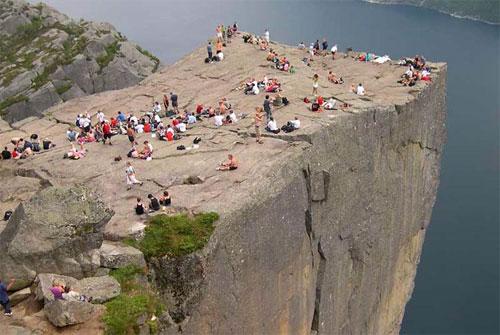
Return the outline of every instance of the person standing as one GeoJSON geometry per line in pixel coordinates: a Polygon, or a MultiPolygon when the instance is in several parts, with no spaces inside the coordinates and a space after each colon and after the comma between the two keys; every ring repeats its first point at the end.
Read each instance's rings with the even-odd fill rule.
{"type": "Polygon", "coordinates": [[[178,97],[175,93],[171,92],[170,94],[170,98],[172,105],[174,113],[178,114],[178,97]]]}
{"type": "Polygon", "coordinates": [[[167,95],[165,93],[163,96],[163,102],[165,109],[166,113],[168,113],[169,104],[169,100],[167,95]]]}
{"type": "Polygon", "coordinates": [[[141,185],[144,183],[136,179],[136,173],[134,168],[130,162],[127,162],[126,177],[128,188],[126,189],[130,190],[133,185],[137,184],[141,185]]]}
{"type": "Polygon", "coordinates": [[[326,39],[327,38],[323,38],[322,45],[322,51],[327,51],[328,47],[328,43],[326,39]]]}
{"type": "Polygon", "coordinates": [[[268,29],[266,29],[264,34],[264,38],[269,45],[270,39],[270,34],[268,29]]]}
{"type": "Polygon", "coordinates": [[[8,291],[11,289],[15,282],[15,279],[11,279],[9,283],[10,284],[5,285],[5,284],[0,278],[0,303],[4,309],[4,315],[7,316],[12,316],[12,312],[11,308],[10,301],[8,294],[8,291]]]}
{"type": "Polygon", "coordinates": [[[313,79],[313,89],[312,94],[315,96],[317,96],[318,92],[319,82],[319,78],[318,74],[314,74],[313,79]]]}
{"type": "Polygon", "coordinates": [[[208,58],[211,63],[213,55],[212,45],[211,41],[209,41],[207,47],[208,58]]]}
{"type": "Polygon", "coordinates": [[[106,144],[106,140],[109,140],[109,145],[112,145],[111,140],[112,135],[111,126],[109,122],[108,121],[104,121],[102,128],[103,134],[103,144],[106,144]]]}
{"type": "Polygon", "coordinates": [[[266,115],[266,122],[270,122],[269,121],[272,116],[271,101],[269,95],[266,95],[265,98],[263,105],[264,110],[266,115]]]}
{"type": "Polygon", "coordinates": [[[263,120],[263,111],[262,107],[256,107],[255,115],[254,120],[255,126],[256,142],[260,144],[264,143],[263,142],[261,138],[261,135],[260,128],[262,124],[263,120]]]}

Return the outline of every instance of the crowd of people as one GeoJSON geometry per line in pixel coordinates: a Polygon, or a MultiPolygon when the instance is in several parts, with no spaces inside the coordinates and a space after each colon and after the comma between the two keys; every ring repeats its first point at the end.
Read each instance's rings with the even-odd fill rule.
{"type": "Polygon", "coordinates": [[[403,86],[414,86],[418,80],[431,81],[431,71],[430,67],[426,66],[426,59],[422,56],[417,55],[413,58],[405,58],[398,63],[403,66],[407,66],[407,70],[403,74],[398,82],[399,83],[403,84],[403,86]]]}
{"type": "Polygon", "coordinates": [[[12,159],[16,160],[21,159],[25,159],[37,153],[44,152],[56,146],[49,138],[44,138],[40,144],[39,134],[33,133],[30,137],[26,139],[18,137],[11,138],[10,144],[5,146],[1,153],[1,160],[8,160],[12,159]],[[10,149],[9,146],[13,146],[10,149]]]}

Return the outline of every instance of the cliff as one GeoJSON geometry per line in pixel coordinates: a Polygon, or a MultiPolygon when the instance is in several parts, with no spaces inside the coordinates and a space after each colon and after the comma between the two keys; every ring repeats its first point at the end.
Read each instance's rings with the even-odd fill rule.
{"type": "Polygon", "coordinates": [[[410,296],[427,226],[430,219],[439,181],[440,160],[445,140],[446,96],[446,63],[432,63],[432,82],[419,82],[413,87],[404,87],[397,83],[405,68],[393,63],[377,64],[356,61],[352,56],[341,54],[335,61],[328,57],[315,57],[310,67],[301,62],[305,51],[275,43],[271,47],[286,56],[296,68],[295,74],[277,71],[256,46],[243,43],[239,35],[225,48],[224,62],[204,64],[205,48],[200,48],[133,87],[75,99],[47,110],[42,119],[28,119],[11,127],[7,125],[0,131],[0,142],[5,143],[13,136],[25,136],[37,130],[41,137],[50,137],[58,146],[31,158],[2,164],[6,196],[2,194],[1,209],[15,206],[47,183],[58,186],[82,183],[102,194],[104,200],[115,213],[106,227],[105,238],[115,240],[141,236],[146,223],[134,214],[135,197],[170,190],[176,211],[217,212],[220,216],[210,240],[203,250],[177,259],[148,259],[149,277],[160,294],[174,322],[160,322],[160,332],[168,334],[398,334],[406,303],[410,296]],[[126,136],[116,136],[112,146],[91,143],[86,157],[77,161],[63,160],[61,155],[69,149],[64,132],[77,113],[102,111],[110,117],[120,110],[140,115],[151,108],[151,103],[171,91],[178,93],[180,109],[194,110],[196,104],[215,105],[221,97],[226,97],[241,118],[237,123],[216,128],[211,118],[197,123],[179,140],[172,143],[160,142],[144,133],[137,140],[152,139],[155,150],[153,161],[133,161],[143,186],[125,192],[124,162],[115,162],[114,157],[127,154],[129,144],[126,136]],[[279,79],[290,104],[273,112],[280,126],[296,116],[302,121],[302,128],[289,134],[267,134],[262,145],[254,140],[253,110],[262,105],[263,95],[247,96],[237,88],[250,77],[261,79],[265,75],[279,79]],[[313,114],[301,100],[311,94],[313,73],[320,74],[319,94],[351,104],[349,108],[313,114]],[[241,164],[236,171],[218,172],[214,167],[232,152],[241,164]],[[345,84],[336,86],[325,79],[329,69],[345,79],[345,84]],[[175,150],[178,145],[190,146],[195,135],[202,137],[200,148],[187,151],[175,150]],[[368,95],[358,96],[349,91],[349,85],[364,83],[368,95]],[[199,177],[196,183],[185,183],[190,176],[199,177]]]}
{"type": "Polygon", "coordinates": [[[74,21],[43,3],[32,5],[22,0],[0,0],[0,117],[9,122],[15,122],[31,116],[40,116],[45,109],[73,98],[104,91],[118,89],[134,85],[158,69],[159,60],[135,44],[129,41],[110,24],[83,21],[74,21]]]}
{"type": "Polygon", "coordinates": [[[473,1],[469,0],[364,0],[368,2],[382,4],[390,4],[409,5],[436,10],[453,16],[477,20],[492,24],[500,24],[500,3],[496,0],[477,0],[473,1]]]}

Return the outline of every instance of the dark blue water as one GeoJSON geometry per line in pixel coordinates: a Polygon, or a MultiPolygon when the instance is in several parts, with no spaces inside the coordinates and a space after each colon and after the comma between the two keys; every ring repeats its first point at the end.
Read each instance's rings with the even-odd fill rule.
{"type": "Polygon", "coordinates": [[[406,309],[402,332],[409,334],[499,334],[499,125],[500,27],[459,19],[425,9],[403,6],[382,6],[352,1],[226,1],[204,0],[193,1],[137,0],[88,0],[84,1],[48,0],[49,4],[74,17],[111,22],[127,36],[160,57],[164,62],[173,62],[205,41],[213,32],[217,23],[231,24],[236,19],[242,29],[260,33],[268,27],[273,39],[291,44],[327,37],[330,42],[338,43],[340,48],[351,47],[393,56],[422,54],[431,60],[448,62],[448,143],[443,157],[441,183],[416,280],[416,286],[412,299],[406,309]]]}

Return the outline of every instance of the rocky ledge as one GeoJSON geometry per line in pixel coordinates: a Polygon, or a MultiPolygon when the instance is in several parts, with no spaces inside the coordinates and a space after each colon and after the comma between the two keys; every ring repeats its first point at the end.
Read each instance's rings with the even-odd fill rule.
{"type": "Polygon", "coordinates": [[[32,116],[40,116],[44,110],[54,105],[77,97],[109,90],[119,89],[134,85],[158,69],[160,63],[158,59],[137,45],[129,41],[110,24],[84,21],[75,21],[43,3],[33,5],[23,0],[0,0],[0,117],[9,122],[14,122],[32,116]]]}
{"type": "MultiPolygon", "coordinates": [[[[156,332],[168,334],[398,334],[406,302],[410,296],[425,234],[431,215],[439,182],[440,160],[446,136],[446,63],[431,63],[431,81],[419,81],[411,88],[397,83],[406,69],[395,62],[380,64],[357,61],[357,52],[339,53],[335,60],[328,56],[314,56],[308,67],[303,61],[306,51],[272,42],[271,46],[281,56],[286,56],[295,68],[295,73],[279,71],[266,59],[267,53],[237,37],[224,48],[224,61],[205,64],[206,47],[200,48],[133,87],[75,99],[47,110],[42,117],[0,127],[0,143],[8,143],[12,137],[27,137],[34,132],[51,139],[58,146],[25,159],[2,163],[1,210],[13,208],[37,192],[50,195],[51,185],[64,189],[82,183],[100,195],[99,199],[115,213],[104,227],[94,224],[99,237],[103,234],[106,241],[91,264],[74,254],[57,254],[59,260],[75,259],[77,272],[61,263],[49,271],[65,271],[73,277],[97,276],[98,266],[118,267],[125,263],[144,265],[140,254],[116,242],[142,238],[147,220],[134,212],[136,198],[169,190],[174,208],[194,213],[215,212],[220,215],[209,241],[201,250],[179,257],[146,257],[147,281],[140,281],[154,288],[165,308],[155,321],[156,332]],[[144,184],[128,191],[125,179],[125,162],[115,158],[125,156],[131,146],[126,136],[116,135],[111,146],[98,143],[87,144],[87,155],[79,160],[64,160],[63,155],[71,148],[64,133],[79,112],[93,115],[100,109],[109,118],[119,111],[141,115],[150,109],[153,102],[172,90],[179,95],[179,108],[194,111],[197,104],[214,107],[223,96],[231,103],[239,119],[236,123],[215,127],[213,118],[200,120],[173,142],[163,142],[147,133],[138,134],[137,141],[150,140],[154,147],[153,160],[132,160],[138,177],[144,184]],[[255,143],[253,112],[256,106],[262,106],[264,95],[246,95],[240,89],[249,78],[260,80],[265,76],[278,79],[290,105],[274,109],[274,116],[280,126],[297,117],[301,120],[301,128],[290,133],[265,133],[264,144],[255,143]],[[319,95],[336,98],[344,108],[314,114],[302,100],[312,92],[312,77],[319,73],[319,95]],[[234,154],[239,162],[238,170],[223,172],[214,169],[229,153],[234,154]],[[331,69],[346,82],[337,86],[325,79],[331,69]],[[352,92],[349,86],[363,83],[367,93],[362,97],[352,92]],[[192,147],[194,137],[202,137],[198,147],[192,147]],[[192,150],[176,150],[180,144],[192,150]]],[[[31,200],[16,210],[4,233],[9,256],[23,261],[20,252],[11,252],[19,237],[32,235],[21,231],[15,234],[10,229],[24,226],[18,220],[35,207],[31,200]]],[[[131,305],[128,297],[111,299],[116,311],[131,305]]],[[[29,269],[25,276],[29,281],[42,270],[28,261],[29,269]]],[[[86,255],[97,248],[98,244],[74,250],[86,255]]],[[[49,255],[56,246],[46,245],[49,255]]],[[[98,219],[87,218],[89,222],[102,222],[98,219]]],[[[172,121],[163,116],[165,124],[172,121]]]]}

